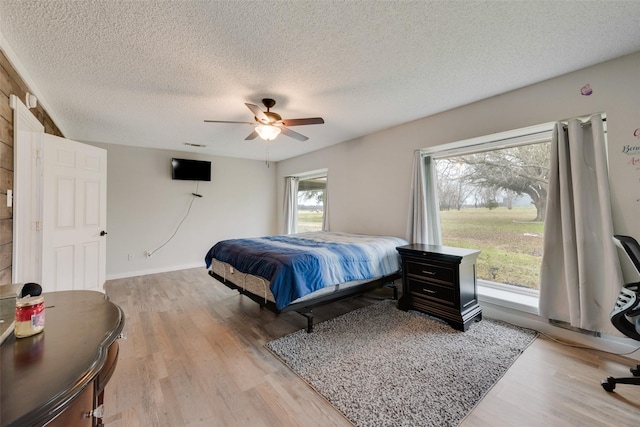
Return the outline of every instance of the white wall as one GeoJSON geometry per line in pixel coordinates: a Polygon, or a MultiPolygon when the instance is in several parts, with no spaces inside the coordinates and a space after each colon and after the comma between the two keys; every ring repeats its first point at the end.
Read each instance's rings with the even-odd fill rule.
{"type": "MultiPolygon", "coordinates": [[[[285,176],[327,167],[329,180],[329,217],[331,230],[373,234],[385,234],[406,237],[413,150],[514,129],[600,112],[607,114],[613,210],[616,233],[632,235],[640,240],[640,224],[637,219],[640,212],[640,166],[631,165],[633,159],[640,161],[640,151],[634,156],[622,153],[625,145],[640,147],[640,139],[633,134],[640,126],[640,52],[547,81],[346,142],[306,155],[278,163],[278,200],[282,200],[285,176]],[[594,93],[589,96],[581,95],[580,88],[589,83],[594,93]]],[[[427,93],[424,102],[430,102],[427,93]]]]}
{"type": "MultiPolygon", "coordinates": [[[[610,175],[615,233],[633,236],[640,240],[640,128],[640,52],[547,81],[333,146],[310,154],[279,162],[277,176],[278,200],[282,200],[285,176],[327,167],[329,183],[329,217],[331,230],[373,234],[386,234],[406,238],[413,154],[414,150],[544,123],[603,112],[607,115],[610,175]],[[589,96],[581,95],[580,88],[589,83],[594,93],[589,96]],[[623,153],[626,146],[636,147],[635,155],[623,153]]],[[[523,312],[515,311],[501,305],[485,304],[480,301],[486,316],[547,332],[557,337],[608,351],[630,353],[637,347],[635,341],[618,335],[592,339],[585,335],[551,327],[540,317],[523,312]]],[[[626,282],[638,281],[638,275],[626,257],[621,257],[626,282]]],[[[640,350],[628,356],[640,360],[640,350]]],[[[427,93],[424,102],[430,102],[427,93]]]]}
{"type": "Polygon", "coordinates": [[[107,150],[108,178],[107,186],[107,279],[111,279],[200,266],[204,269],[204,256],[211,246],[221,239],[267,235],[276,233],[276,206],[275,167],[267,168],[264,162],[202,155],[182,152],[93,143],[107,150]],[[173,239],[149,258],[145,258],[145,251],[155,249],[169,239],[186,213],[197,182],[172,180],[170,164],[173,157],[212,161],[212,182],[199,182],[198,192],[204,197],[194,199],[189,214],[173,239]]]}
{"type": "Polygon", "coordinates": [[[637,72],[640,68],[640,53],[638,53],[488,99],[343,143],[306,155],[280,162],[268,169],[263,162],[121,146],[112,144],[97,144],[108,151],[108,207],[107,278],[114,278],[201,265],[204,255],[211,245],[220,239],[271,234],[281,231],[281,208],[285,176],[324,168],[328,168],[330,199],[330,228],[334,230],[405,237],[413,150],[537,124],[599,112],[607,112],[615,232],[640,238],[640,230],[636,218],[640,211],[640,169],[630,163],[640,157],[623,154],[623,147],[640,147],[640,139],[633,134],[640,126],[640,86],[637,82],[637,72]],[[191,213],[174,239],[149,259],[144,257],[145,250],[152,250],[168,239],[186,210],[196,183],[171,180],[169,165],[172,156],[212,160],[213,182],[200,184],[199,192],[205,196],[194,201],[191,213]],[[594,90],[591,96],[580,95],[580,88],[588,82],[594,90]]]}

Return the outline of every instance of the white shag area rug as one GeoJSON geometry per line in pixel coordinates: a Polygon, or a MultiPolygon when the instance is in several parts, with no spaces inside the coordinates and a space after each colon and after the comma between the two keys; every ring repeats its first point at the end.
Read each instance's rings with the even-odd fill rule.
{"type": "Polygon", "coordinates": [[[537,336],[534,331],[487,319],[472,324],[467,332],[457,331],[445,323],[417,312],[405,312],[396,308],[395,301],[386,300],[316,325],[312,334],[302,330],[265,344],[269,349],[357,426],[457,426],[500,378],[537,336]]]}

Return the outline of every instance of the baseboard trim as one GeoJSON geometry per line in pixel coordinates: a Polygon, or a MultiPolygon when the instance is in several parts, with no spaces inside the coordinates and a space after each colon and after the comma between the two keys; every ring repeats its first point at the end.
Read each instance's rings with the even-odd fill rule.
{"type": "Polygon", "coordinates": [[[121,279],[146,275],[152,274],[156,274],[181,270],[196,268],[201,267],[204,271],[205,267],[204,263],[200,262],[201,263],[195,263],[182,265],[170,266],[165,266],[153,269],[149,269],[136,271],[127,272],[112,274],[106,276],[106,280],[112,280],[121,279]]]}
{"type": "Polygon", "coordinates": [[[556,326],[537,315],[493,304],[481,299],[480,302],[483,312],[483,317],[504,321],[515,325],[532,329],[560,341],[592,348],[606,352],[623,355],[632,359],[640,361],[640,342],[625,337],[606,334],[603,333],[598,337],[574,331],[556,326]]]}

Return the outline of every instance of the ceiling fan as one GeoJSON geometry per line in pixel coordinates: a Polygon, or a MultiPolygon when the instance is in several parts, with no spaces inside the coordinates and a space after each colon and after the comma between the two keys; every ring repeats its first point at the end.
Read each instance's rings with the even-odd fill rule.
{"type": "Polygon", "coordinates": [[[303,135],[288,128],[288,127],[293,126],[317,124],[323,124],[324,120],[320,117],[310,118],[288,119],[284,119],[278,114],[269,110],[276,104],[275,100],[269,98],[265,98],[261,100],[268,111],[262,111],[256,104],[244,103],[254,115],[255,122],[226,121],[210,120],[203,120],[209,123],[230,123],[249,124],[255,126],[255,130],[244,139],[247,140],[252,140],[259,136],[266,141],[270,141],[276,138],[280,133],[300,141],[305,141],[309,138],[303,135]]]}

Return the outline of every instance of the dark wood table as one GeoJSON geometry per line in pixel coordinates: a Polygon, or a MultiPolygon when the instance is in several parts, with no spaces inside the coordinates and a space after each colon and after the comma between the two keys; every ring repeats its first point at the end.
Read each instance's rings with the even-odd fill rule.
{"type": "Polygon", "coordinates": [[[94,291],[63,291],[43,294],[45,303],[45,330],[39,334],[30,337],[17,339],[13,333],[0,347],[1,370],[0,375],[1,393],[0,426],[41,426],[53,421],[50,425],[81,426],[97,425],[101,420],[101,416],[92,415],[91,411],[102,404],[104,388],[115,368],[118,352],[117,339],[124,328],[124,314],[120,308],[108,300],[105,294],[94,291]]]}

